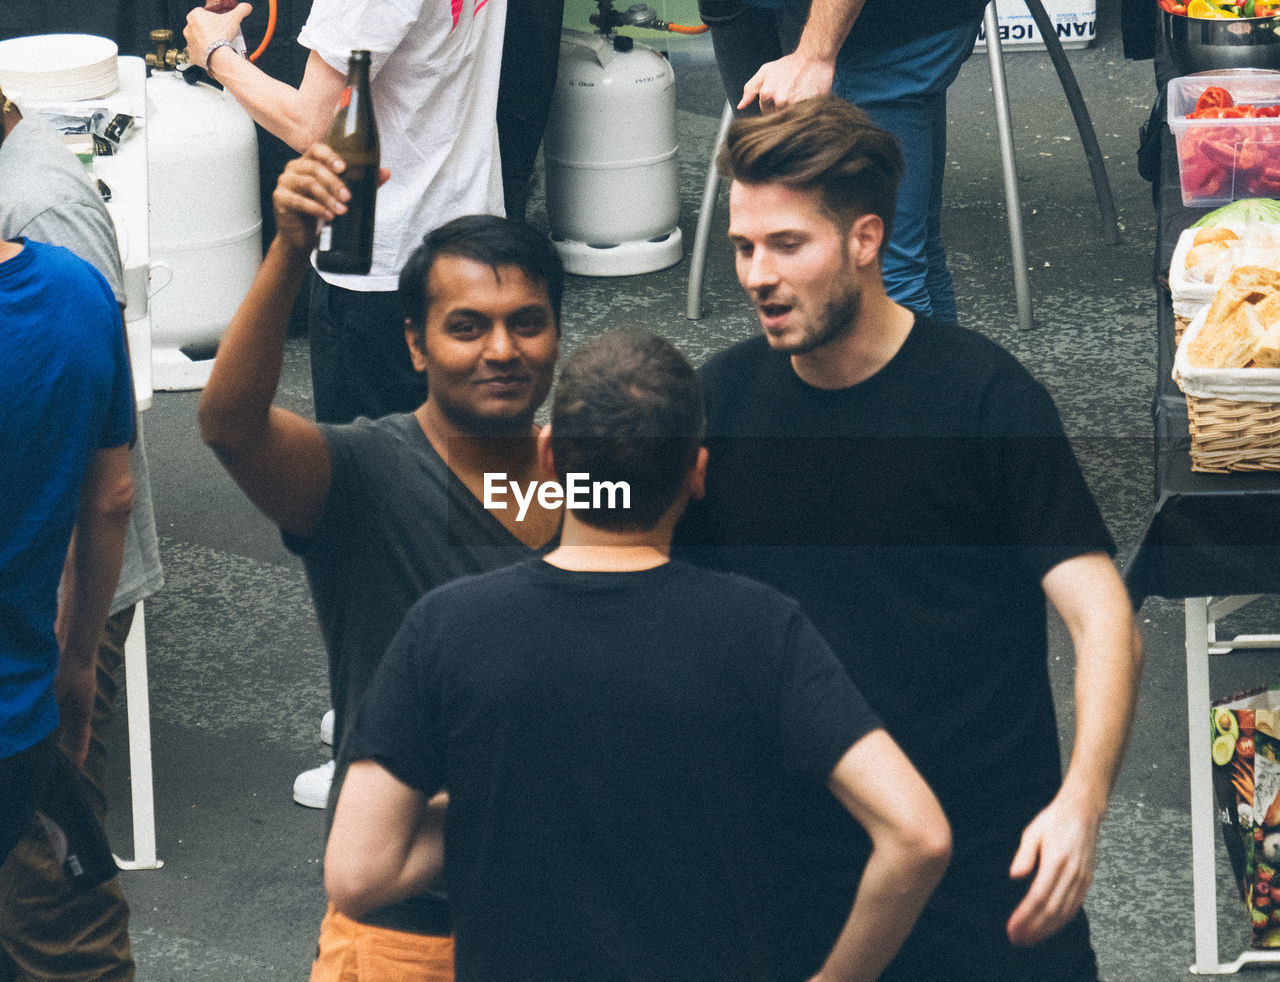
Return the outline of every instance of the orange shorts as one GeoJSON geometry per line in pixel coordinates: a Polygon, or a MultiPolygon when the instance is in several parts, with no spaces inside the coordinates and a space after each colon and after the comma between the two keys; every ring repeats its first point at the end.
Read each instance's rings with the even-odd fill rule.
{"type": "Polygon", "coordinates": [[[319,953],[311,971],[310,982],[454,982],[454,945],[452,937],[422,935],[362,924],[349,918],[330,907],[322,922],[319,941],[319,953]]]}

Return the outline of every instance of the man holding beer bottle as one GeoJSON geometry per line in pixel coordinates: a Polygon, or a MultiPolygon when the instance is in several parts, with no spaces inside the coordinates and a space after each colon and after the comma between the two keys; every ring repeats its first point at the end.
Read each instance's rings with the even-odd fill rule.
{"type": "MultiPolygon", "coordinates": [[[[558,349],[563,269],[548,237],[531,227],[488,215],[460,217],[431,232],[410,258],[401,278],[402,337],[430,381],[428,397],[415,411],[342,425],[317,424],[272,404],[284,353],[289,310],[316,242],[316,220],[346,213],[345,166],[329,147],[317,144],[286,167],[274,195],[277,232],[249,293],[227,329],[200,405],[201,435],[248,497],[284,534],[286,545],[303,560],[329,657],[331,696],[337,712],[335,797],[344,777],[348,721],[410,605],[434,586],[524,559],[556,537],[560,510],[535,503],[527,512],[489,511],[482,506],[486,473],[505,473],[524,484],[549,478],[537,462],[533,416],[550,390],[558,349]]],[[[323,922],[312,982],[357,978],[362,982],[453,979],[448,905],[436,895],[423,895],[363,914],[359,921],[331,911],[323,922]]]]}
{"type": "MultiPolygon", "coordinates": [[[[301,153],[330,133],[337,113],[351,117],[352,100],[375,112],[381,163],[391,178],[378,190],[370,266],[363,273],[326,267],[321,258],[310,274],[308,320],[315,419],[334,424],[416,410],[426,398],[426,377],[414,370],[404,340],[402,315],[396,298],[397,276],[425,231],[464,214],[503,214],[503,194],[496,119],[506,0],[460,0],[452,4],[403,3],[390,0],[316,0],[298,41],[311,50],[299,88],[273,78],[242,56],[235,42],[250,5],[242,2],[226,13],[192,9],[184,33],[193,63],[203,67],[241,103],[257,123],[301,153]],[[353,51],[367,51],[368,100],[346,80],[353,51]]],[[[333,771],[333,761],[301,773],[294,785],[294,801],[309,807],[324,807],[333,771]]]]}

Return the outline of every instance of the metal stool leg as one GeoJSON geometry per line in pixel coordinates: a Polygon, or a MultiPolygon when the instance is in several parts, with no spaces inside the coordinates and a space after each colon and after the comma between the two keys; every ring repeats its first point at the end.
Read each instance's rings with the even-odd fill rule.
{"type": "Polygon", "coordinates": [[[1037,27],[1056,70],[1073,115],[1089,167],[1101,216],[1103,236],[1112,244],[1119,244],[1120,236],[1116,210],[1105,168],[1103,158],[1091,120],[1081,92],[1057,34],[1056,30],[1040,0],[1024,0],[1037,27]]]}
{"type": "Polygon", "coordinates": [[[1019,328],[1029,331],[1033,325],[1030,287],[1027,272],[1020,201],[1017,185],[1017,176],[1011,130],[1011,120],[1008,95],[1003,65],[995,0],[985,8],[984,21],[1003,171],[1019,328]]]}
{"type": "Polygon", "coordinates": [[[687,318],[694,320],[702,317],[701,295],[709,240],[719,188],[719,177],[716,166],[716,161],[727,134],[728,129],[734,118],[734,108],[731,102],[726,101],[710,157],[691,256],[686,311],[687,318]]]}

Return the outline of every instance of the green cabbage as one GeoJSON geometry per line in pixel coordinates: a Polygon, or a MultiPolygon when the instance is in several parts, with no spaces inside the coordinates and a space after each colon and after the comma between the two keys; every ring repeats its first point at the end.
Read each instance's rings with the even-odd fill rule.
{"type": "Polygon", "coordinates": [[[1250,220],[1280,224],[1280,200],[1268,198],[1249,198],[1238,200],[1207,213],[1189,227],[1196,228],[1219,225],[1225,222],[1246,222],[1250,220]]]}

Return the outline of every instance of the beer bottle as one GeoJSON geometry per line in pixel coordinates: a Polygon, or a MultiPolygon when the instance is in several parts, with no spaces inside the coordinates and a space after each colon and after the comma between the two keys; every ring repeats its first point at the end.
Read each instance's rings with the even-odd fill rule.
{"type": "Polygon", "coordinates": [[[346,211],[321,229],[315,263],[320,271],[366,275],[371,268],[375,208],[380,162],[380,149],[370,90],[370,51],[358,50],[351,53],[346,89],[340,99],[337,112],[326,141],[344,160],[346,167],[341,176],[351,195],[346,211]]]}

